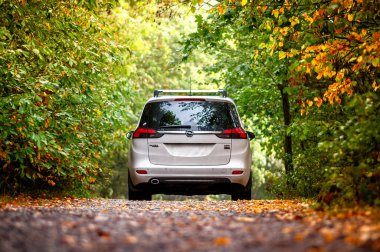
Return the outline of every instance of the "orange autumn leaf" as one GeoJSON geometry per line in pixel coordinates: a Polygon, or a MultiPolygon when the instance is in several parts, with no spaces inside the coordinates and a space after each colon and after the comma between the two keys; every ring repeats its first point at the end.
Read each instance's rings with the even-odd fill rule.
{"type": "Polygon", "coordinates": [[[336,239],[336,234],[335,234],[333,229],[324,227],[325,228],[320,229],[319,232],[326,242],[331,242],[336,239]]]}
{"type": "Polygon", "coordinates": [[[380,38],[380,33],[375,33],[371,36],[376,40],[380,38]]]}
{"type": "Polygon", "coordinates": [[[231,242],[230,238],[226,237],[217,237],[219,238],[215,238],[213,242],[214,242],[215,245],[222,246],[226,246],[230,244],[231,242]]]}
{"type": "Polygon", "coordinates": [[[56,183],[52,180],[48,180],[48,184],[52,186],[55,186],[56,183]]]}
{"type": "Polygon", "coordinates": [[[321,98],[317,97],[315,97],[314,100],[318,108],[320,107],[323,102],[323,100],[321,98]]]}
{"type": "Polygon", "coordinates": [[[222,15],[226,12],[225,8],[221,5],[220,4],[217,8],[218,12],[222,15]]]}
{"type": "Polygon", "coordinates": [[[304,239],[304,235],[302,233],[298,233],[294,236],[294,240],[297,241],[302,241],[304,239]]]}

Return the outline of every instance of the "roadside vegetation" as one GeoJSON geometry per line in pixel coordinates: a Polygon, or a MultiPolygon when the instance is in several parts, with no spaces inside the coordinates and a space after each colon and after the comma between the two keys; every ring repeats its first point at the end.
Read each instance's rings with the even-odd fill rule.
{"type": "Polygon", "coordinates": [[[363,0],[328,1],[306,0],[265,1],[261,0],[125,1],[57,1],[0,0],[0,150],[0,193],[10,195],[24,193],[52,193],[84,196],[125,197],[127,188],[126,169],[128,142],[125,134],[135,127],[144,101],[152,95],[154,89],[201,88],[206,89],[225,88],[237,104],[247,129],[256,133],[253,163],[255,197],[304,197],[316,199],[321,206],[335,204],[346,205],[365,204],[380,206],[380,93],[380,4],[375,1],[363,0]]]}

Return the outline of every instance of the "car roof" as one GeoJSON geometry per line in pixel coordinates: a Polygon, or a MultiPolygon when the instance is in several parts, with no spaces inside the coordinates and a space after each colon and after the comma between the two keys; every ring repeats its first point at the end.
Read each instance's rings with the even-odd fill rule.
{"type": "Polygon", "coordinates": [[[212,96],[160,96],[158,97],[153,97],[148,100],[147,103],[157,102],[164,101],[173,101],[177,99],[185,100],[188,99],[189,101],[199,99],[203,99],[206,101],[226,102],[228,102],[234,104],[233,100],[232,99],[228,97],[212,96]]]}

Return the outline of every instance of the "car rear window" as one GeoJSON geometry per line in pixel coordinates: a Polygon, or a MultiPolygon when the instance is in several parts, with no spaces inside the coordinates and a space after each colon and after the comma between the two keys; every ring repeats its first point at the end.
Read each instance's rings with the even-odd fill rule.
{"type": "Polygon", "coordinates": [[[222,131],[231,128],[240,127],[240,124],[237,113],[233,104],[227,102],[207,101],[162,101],[149,103],[145,106],[140,123],[140,127],[152,128],[159,131],[169,130],[172,131],[181,131],[189,129],[196,131],[222,131]]]}

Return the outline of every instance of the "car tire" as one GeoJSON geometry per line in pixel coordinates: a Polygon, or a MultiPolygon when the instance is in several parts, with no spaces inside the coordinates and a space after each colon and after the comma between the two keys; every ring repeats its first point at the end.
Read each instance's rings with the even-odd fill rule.
{"type": "Polygon", "coordinates": [[[251,194],[252,182],[252,175],[250,172],[249,180],[247,185],[244,191],[240,192],[235,192],[231,194],[231,198],[233,201],[242,200],[251,200],[252,198],[251,194]]]}
{"type": "Polygon", "coordinates": [[[152,199],[152,194],[146,192],[142,192],[137,190],[134,188],[129,175],[128,176],[128,199],[131,200],[140,200],[151,201],[152,199]]]}

